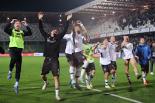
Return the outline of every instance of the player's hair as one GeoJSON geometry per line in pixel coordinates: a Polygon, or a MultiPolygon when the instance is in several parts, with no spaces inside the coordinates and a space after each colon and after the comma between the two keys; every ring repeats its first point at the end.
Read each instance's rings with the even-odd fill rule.
{"type": "Polygon", "coordinates": [[[102,39],[104,40],[102,41],[107,40],[108,40],[108,37],[106,37],[102,39]]]}
{"type": "Polygon", "coordinates": [[[52,30],[58,30],[59,32],[59,28],[57,27],[53,27],[52,30]]]}
{"type": "Polygon", "coordinates": [[[144,39],[146,38],[144,36],[140,36],[139,40],[143,38],[144,39]]]}
{"type": "Polygon", "coordinates": [[[75,27],[79,27],[81,30],[81,26],[78,24],[73,24],[72,28],[73,36],[73,42],[75,46],[75,37],[76,35],[75,31],[75,27]]]}
{"type": "Polygon", "coordinates": [[[22,23],[21,22],[18,18],[17,21],[16,19],[14,23],[18,22],[22,23]]]}

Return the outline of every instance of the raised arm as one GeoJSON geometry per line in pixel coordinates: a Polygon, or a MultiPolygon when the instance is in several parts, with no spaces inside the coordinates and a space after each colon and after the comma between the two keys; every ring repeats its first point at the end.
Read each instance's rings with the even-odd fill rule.
{"type": "Polygon", "coordinates": [[[26,21],[24,21],[26,20],[22,21],[22,24],[26,27],[27,31],[24,30],[23,33],[24,31],[24,36],[31,36],[32,34],[32,32],[26,21]]]}
{"type": "Polygon", "coordinates": [[[67,16],[67,20],[65,24],[64,29],[62,33],[59,34],[61,35],[58,35],[57,39],[60,40],[63,38],[67,31],[69,26],[69,22],[72,17],[72,14],[71,14],[67,16]]]}
{"type": "Polygon", "coordinates": [[[27,31],[24,30],[24,36],[31,36],[32,35],[32,31],[31,31],[30,27],[26,26],[28,27],[26,27],[27,31]]]}
{"type": "Polygon", "coordinates": [[[39,25],[39,29],[41,33],[44,38],[47,38],[47,34],[48,35],[43,28],[43,24],[42,21],[44,14],[40,12],[38,14],[39,25]]]}
{"type": "Polygon", "coordinates": [[[13,34],[12,33],[12,29],[14,29],[10,26],[16,21],[16,19],[12,19],[12,21],[8,23],[7,24],[4,29],[4,32],[8,34],[9,35],[13,34]]]}
{"type": "Polygon", "coordinates": [[[89,38],[87,30],[83,24],[80,20],[77,20],[76,23],[80,25],[82,32],[82,33],[86,40],[84,41],[88,42],[89,40],[89,38]]]}
{"type": "Polygon", "coordinates": [[[93,48],[93,52],[97,47],[98,49],[98,47],[100,44],[98,41],[97,44],[93,45],[92,50],[93,48]]]}

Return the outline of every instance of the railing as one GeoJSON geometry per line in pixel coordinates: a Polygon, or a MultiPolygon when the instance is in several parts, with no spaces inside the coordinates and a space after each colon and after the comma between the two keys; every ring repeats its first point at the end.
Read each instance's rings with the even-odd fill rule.
{"type": "Polygon", "coordinates": [[[126,30],[114,32],[112,32],[100,34],[100,37],[104,37],[113,36],[125,35],[129,34],[133,34],[144,33],[155,32],[155,27],[147,27],[143,28],[138,28],[130,30],[126,30]]]}

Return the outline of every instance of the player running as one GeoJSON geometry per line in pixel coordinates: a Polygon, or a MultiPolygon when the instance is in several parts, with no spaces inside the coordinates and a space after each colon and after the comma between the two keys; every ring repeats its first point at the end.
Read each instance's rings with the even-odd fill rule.
{"type": "Polygon", "coordinates": [[[10,62],[8,76],[8,80],[11,80],[12,76],[12,72],[15,65],[16,66],[16,70],[15,77],[16,81],[14,85],[14,89],[16,94],[18,94],[19,90],[19,83],[21,71],[22,61],[22,51],[24,48],[24,36],[31,36],[32,34],[31,30],[26,21],[21,21],[16,19],[12,19],[12,21],[8,23],[4,29],[4,33],[5,31],[10,37],[9,50],[11,59],[10,62]],[[27,30],[25,31],[26,30],[21,30],[21,27],[22,25],[26,27],[27,30]],[[13,24],[13,28],[12,26],[13,24]]]}
{"type": "Polygon", "coordinates": [[[110,36],[109,48],[110,52],[109,50],[111,59],[111,64],[114,69],[114,71],[112,75],[112,83],[111,87],[115,88],[113,87],[115,87],[116,76],[117,64],[116,63],[117,57],[116,48],[119,46],[116,44],[116,40],[114,36],[112,36],[111,38],[110,36]]]}
{"type": "Polygon", "coordinates": [[[98,49],[98,50],[100,54],[100,63],[104,72],[105,86],[105,88],[110,89],[111,88],[108,81],[109,79],[109,77],[112,73],[113,75],[115,71],[115,67],[114,69],[112,65],[111,64],[111,59],[110,52],[109,48],[110,50],[109,46],[108,41],[109,40],[105,39],[104,38],[103,45],[101,45],[98,49]]]}
{"type": "Polygon", "coordinates": [[[70,65],[70,70],[69,68],[71,83],[71,87],[73,88],[77,88],[75,89],[81,90],[81,87],[79,85],[79,78],[81,71],[81,69],[80,69],[84,62],[85,62],[85,58],[83,54],[82,55],[82,51],[83,41],[86,41],[85,36],[86,38],[87,32],[84,26],[80,21],[75,21],[77,22],[73,24],[73,29],[71,34],[64,35],[66,36],[63,38],[67,40],[66,51],[65,49],[66,56],[70,65]]]}
{"type": "Polygon", "coordinates": [[[138,46],[135,51],[136,56],[139,61],[140,67],[141,65],[142,75],[144,86],[147,86],[148,84],[148,80],[147,82],[146,77],[149,71],[149,61],[151,57],[151,51],[150,46],[145,43],[145,41],[144,37],[141,37],[140,40],[140,42],[138,46]]]}
{"type": "MultiPolygon", "coordinates": [[[[87,64],[86,69],[84,66],[83,68],[86,74],[85,73],[85,78],[86,80],[85,81],[87,89],[92,89],[93,88],[92,81],[93,78],[95,74],[95,66],[94,59],[93,54],[94,56],[94,50],[97,48],[98,44],[93,46],[92,44],[86,43],[88,44],[84,44],[83,49],[83,53],[86,58],[87,62],[87,64]]],[[[80,77],[80,78],[84,79],[81,77],[80,77]]]]}
{"type": "Polygon", "coordinates": [[[39,23],[39,29],[41,33],[45,40],[44,55],[45,58],[42,69],[42,73],[41,73],[43,81],[44,81],[44,86],[43,84],[42,90],[46,90],[45,89],[47,85],[47,79],[46,75],[51,71],[53,75],[55,87],[55,94],[56,100],[61,100],[60,94],[59,91],[60,93],[60,89],[59,72],[60,72],[59,65],[59,59],[58,61],[59,55],[59,49],[61,41],[66,33],[68,29],[69,23],[69,21],[72,17],[72,15],[68,15],[67,17],[67,21],[65,27],[64,26],[64,30],[61,34],[57,28],[53,29],[49,34],[44,31],[43,26],[42,20],[43,20],[44,15],[43,13],[39,13],[38,15],[39,23]]]}
{"type": "Polygon", "coordinates": [[[125,73],[128,80],[129,86],[129,91],[131,91],[132,90],[131,85],[131,83],[129,71],[129,63],[132,65],[135,75],[137,78],[138,79],[142,78],[141,77],[141,76],[138,72],[137,63],[134,56],[133,51],[133,44],[129,42],[129,37],[127,36],[123,36],[123,40],[124,39],[121,45],[123,55],[122,53],[122,55],[124,60],[125,66],[125,73]]]}

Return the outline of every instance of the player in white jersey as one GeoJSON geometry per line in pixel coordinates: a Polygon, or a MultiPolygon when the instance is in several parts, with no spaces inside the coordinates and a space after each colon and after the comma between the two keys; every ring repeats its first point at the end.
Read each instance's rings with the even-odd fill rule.
{"type": "Polygon", "coordinates": [[[110,50],[109,49],[108,40],[106,39],[104,39],[103,44],[104,45],[102,45],[98,48],[100,55],[100,63],[104,72],[105,86],[105,88],[109,89],[112,87],[110,87],[108,82],[110,74],[113,74],[115,71],[116,70],[112,67],[111,62],[110,50]]]}
{"type": "Polygon", "coordinates": [[[129,71],[129,62],[131,64],[134,70],[135,76],[136,74],[137,79],[140,79],[141,77],[141,75],[139,75],[137,65],[137,63],[134,56],[133,51],[133,44],[129,42],[129,37],[128,36],[124,36],[123,39],[124,39],[121,45],[122,49],[123,57],[125,64],[125,73],[128,80],[129,86],[129,91],[131,91],[132,90],[131,85],[131,83],[129,71]]]}
{"type": "Polygon", "coordinates": [[[65,39],[67,40],[66,51],[65,49],[66,56],[70,65],[70,71],[69,69],[71,82],[71,87],[76,88],[80,90],[81,89],[78,82],[78,79],[80,75],[81,71],[80,67],[83,65],[83,60],[84,62],[85,58],[82,53],[82,49],[84,37],[82,34],[84,33],[81,31],[85,30],[82,28],[84,28],[83,24],[80,22],[79,22],[73,25],[73,32],[70,34],[66,34],[64,38],[65,39]]]}
{"type": "Polygon", "coordinates": [[[76,68],[78,68],[77,73],[78,71],[77,76],[78,74],[77,78],[82,79],[80,78],[78,77],[83,77],[85,73],[85,71],[83,68],[82,71],[80,71],[81,65],[84,69],[85,68],[88,66],[88,62],[86,58],[83,54],[83,44],[87,42],[88,42],[87,30],[86,29],[83,24],[79,21],[77,21],[76,24],[80,25],[81,31],[80,33],[76,33],[75,37],[74,35],[73,43],[75,48],[75,52],[74,55],[76,64],[76,68]]]}
{"type": "Polygon", "coordinates": [[[75,74],[76,70],[74,69],[76,69],[74,65],[76,65],[74,63],[74,59],[73,55],[74,51],[73,40],[73,32],[69,34],[66,34],[63,39],[65,39],[67,43],[66,44],[65,52],[66,56],[67,59],[70,66],[69,68],[70,78],[71,81],[70,81],[72,85],[73,88],[77,88],[76,87],[75,83],[76,85],[76,79],[75,78],[76,72],[75,74]]]}
{"type": "Polygon", "coordinates": [[[117,66],[116,62],[117,58],[117,54],[116,49],[118,46],[117,44],[114,36],[113,36],[111,37],[110,38],[109,46],[111,61],[111,65],[113,66],[114,70],[113,74],[112,75],[112,83],[111,87],[115,88],[113,87],[115,87],[116,75],[117,66]]]}

